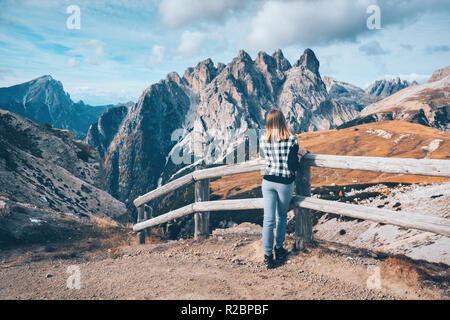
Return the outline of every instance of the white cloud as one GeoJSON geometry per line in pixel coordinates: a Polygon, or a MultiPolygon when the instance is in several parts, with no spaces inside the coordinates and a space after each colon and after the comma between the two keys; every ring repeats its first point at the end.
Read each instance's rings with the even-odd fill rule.
{"type": "MultiPolygon", "coordinates": [[[[81,45],[82,46],[67,51],[67,54],[72,55],[79,56],[83,57],[82,61],[89,64],[94,65],[100,65],[107,56],[105,49],[106,44],[102,40],[93,39],[86,42],[81,45]]],[[[68,66],[71,67],[79,66],[81,62],[73,57],[68,60],[68,66]]]]}
{"type": "Polygon", "coordinates": [[[9,69],[4,69],[0,68],[0,80],[2,80],[6,78],[4,77],[13,76],[15,75],[15,72],[13,70],[9,69]]]}
{"type": "Polygon", "coordinates": [[[293,44],[299,41],[308,44],[318,44],[342,38],[353,38],[356,31],[366,28],[365,17],[365,10],[371,1],[367,0],[354,1],[352,0],[333,0],[329,1],[320,0],[316,1],[267,1],[262,8],[252,20],[252,27],[248,39],[250,44],[255,48],[262,48],[267,50],[271,50],[293,44]]]}
{"type": "Polygon", "coordinates": [[[92,39],[94,40],[90,40],[86,45],[87,48],[92,50],[95,54],[97,57],[102,58],[106,57],[106,54],[104,49],[105,47],[105,43],[100,40],[92,39]]]}
{"type": "Polygon", "coordinates": [[[390,52],[382,48],[379,42],[374,40],[374,41],[369,42],[364,44],[359,47],[359,51],[369,56],[385,55],[386,54],[390,52]]]}
{"type": "Polygon", "coordinates": [[[180,43],[176,49],[176,52],[182,54],[191,54],[197,52],[204,44],[208,37],[207,33],[197,32],[186,31],[182,34],[180,43]]]}
{"type": "Polygon", "coordinates": [[[450,1],[431,0],[427,1],[416,0],[404,1],[349,0],[321,0],[313,1],[309,0],[287,1],[268,0],[264,4],[251,21],[251,29],[248,36],[248,42],[253,49],[271,50],[294,44],[311,45],[327,45],[331,42],[350,41],[355,41],[359,35],[379,32],[379,30],[368,30],[366,22],[371,15],[366,13],[367,6],[378,3],[381,11],[381,28],[383,29],[390,25],[407,23],[412,21],[420,15],[430,11],[439,12],[450,12],[450,1]]]}
{"type": "Polygon", "coordinates": [[[70,58],[69,58],[67,62],[67,66],[71,68],[74,67],[76,67],[80,65],[80,62],[74,57],[70,58]]]}
{"type": "Polygon", "coordinates": [[[216,33],[208,33],[200,32],[184,31],[181,37],[180,42],[178,46],[175,50],[175,53],[182,55],[191,55],[200,53],[201,51],[212,50],[216,50],[223,46],[224,38],[220,34],[216,33]]]}
{"type": "Polygon", "coordinates": [[[241,8],[243,5],[243,1],[237,0],[193,0],[189,1],[183,0],[162,0],[158,9],[159,13],[164,24],[169,27],[178,27],[189,23],[193,21],[204,21],[214,19],[222,19],[226,11],[241,8]]]}
{"type": "Polygon", "coordinates": [[[149,56],[147,60],[147,65],[153,65],[161,63],[164,59],[165,55],[165,47],[163,46],[158,45],[154,45],[152,48],[151,54],[149,56]]]}

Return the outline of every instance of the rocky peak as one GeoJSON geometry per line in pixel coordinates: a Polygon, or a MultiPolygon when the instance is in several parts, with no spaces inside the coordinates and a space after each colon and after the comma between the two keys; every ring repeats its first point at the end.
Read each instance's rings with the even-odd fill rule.
{"type": "Polygon", "coordinates": [[[193,68],[191,67],[186,70],[183,78],[187,83],[194,91],[198,91],[203,89],[207,85],[215,78],[218,73],[218,71],[213,62],[209,57],[208,59],[204,60],[197,64],[197,66],[193,68]]]}
{"type": "Polygon", "coordinates": [[[218,74],[227,66],[223,63],[219,62],[217,65],[217,74],[218,74]]]}
{"type": "Polygon", "coordinates": [[[447,67],[434,71],[432,75],[428,81],[426,82],[431,82],[438,81],[450,75],[450,66],[447,66],[447,67]]]}
{"type": "Polygon", "coordinates": [[[285,71],[291,68],[291,64],[290,63],[284,56],[281,50],[282,49],[279,49],[272,55],[275,60],[277,68],[278,69],[282,71],[285,71]]]}
{"type": "Polygon", "coordinates": [[[277,67],[275,59],[273,57],[262,51],[260,51],[257,56],[255,61],[256,65],[257,65],[265,71],[272,72],[277,67]]]}
{"type": "Polygon", "coordinates": [[[168,73],[166,77],[166,81],[171,81],[175,82],[179,85],[181,85],[182,80],[181,79],[177,72],[171,72],[169,73],[168,73]]]}
{"type": "Polygon", "coordinates": [[[366,93],[379,97],[385,98],[405,88],[413,85],[417,85],[416,81],[411,82],[403,80],[397,77],[390,79],[383,79],[375,81],[365,89],[366,93]]]}
{"type": "Polygon", "coordinates": [[[314,53],[311,49],[310,50],[309,48],[305,50],[303,54],[300,58],[294,65],[295,67],[302,66],[316,74],[319,74],[319,66],[320,64],[314,53]]]}
{"type": "Polygon", "coordinates": [[[247,52],[242,49],[241,49],[238,54],[237,59],[241,61],[252,62],[253,62],[250,56],[247,52]]]}

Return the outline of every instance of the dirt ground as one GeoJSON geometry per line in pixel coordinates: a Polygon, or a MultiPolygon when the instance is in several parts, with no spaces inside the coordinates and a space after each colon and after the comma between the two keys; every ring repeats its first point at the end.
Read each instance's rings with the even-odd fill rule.
{"type": "MultiPolygon", "coordinates": [[[[245,223],[227,229],[216,229],[210,237],[202,240],[186,239],[167,241],[160,241],[152,237],[144,245],[128,244],[116,246],[94,246],[92,250],[80,251],[66,244],[62,247],[41,247],[1,250],[0,255],[0,299],[238,299],[450,299],[448,265],[434,264],[387,256],[368,251],[320,241],[306,252],[292,253],[287,262],[269,271],[262,265],[261,226],[245,223]],[[68,278],[74,275],[72,265],[79,269],[80,288],[68,288],[68,278]]],[[[287,249],[292,248],[293,241],[292,235],[287,235],[287,249]]]]}

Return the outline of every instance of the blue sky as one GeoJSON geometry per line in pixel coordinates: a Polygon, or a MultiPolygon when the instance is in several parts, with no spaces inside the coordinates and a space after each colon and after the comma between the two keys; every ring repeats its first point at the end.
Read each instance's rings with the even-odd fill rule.
{"type": "Polygon", "coordinates": [[[152,0],[148,1],[118,0],[103,1],[89,0],[0,0],[0,87],[13,85],[47,74],[60,81],[75,101],[81,100],[94,105],[123,102],[130,100],[136,101],[145,88],[165,77],[168,72],[175,71],[182,75],[187,68],[209,57],[216,63],[229,63],[242,48],[254,58],[261,49],[271,54],[279,47],[293,64],[307,47],[314,50],[321,64],[320,73],[363,87],[367,86],[373,80],[385,77],[400,76],[408,80],[425,81],[434,70],[450,65],[450,1],[446,0],[384,0],[246,0],[152,0]],[[80,7],[80,29],[67,29],[66,22],[70,15],[65,12],[71,4],[80,7]],[[368,29],[366,22],[371,15],[366,11],[369,6],[376,4],[380,9],[380,29],[368,29]]]}

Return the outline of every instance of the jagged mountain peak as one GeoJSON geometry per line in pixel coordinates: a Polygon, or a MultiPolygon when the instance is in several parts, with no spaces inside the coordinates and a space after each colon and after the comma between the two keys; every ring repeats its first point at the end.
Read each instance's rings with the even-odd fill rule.
{"type": "Polygon", "coordinates": [[[393,78],[376,80],[373,82],[365,89],[366,93],[376,96],[384,98],[389,96],[403,89],[413,85],[419,84],[415,81],[410,82],[406,80],[404,80],[397,76],[393,78]]]}
{"type": "MultiPolygon", "coordinates": [[[[184,81],[195,91],[201,90],[213,80],[219,72],[217,68],[214,65],[213,61],[209,58],[208,58],[198,63],[195,67],[191,67],[186,70],[183,76],[184,81]]],[[[223,69],[223,67],[220,68],[223,69]]]]}
{"type": "Polygon", "coordinates": [[[277,68],[277,64],[275,59],[274,57],[269,55],[265,52],[264,51],[259,51],[255,60],[256,65],[257,65],[264,68],[265,70],[270,71],[271,71],[277,68]]]}
{"type": "Polygon", "coordinates": [[[71,99],[69,94],[65,91],[62,83],[49,75],[44,75],[24,83],[9,87],[0,88],[0,109],[4,109],[25,117],[42,124],[47,123],[54,127],[74,131],[78,136],[82,136],[87,132],[90,125],[95,122],[102,113],[107,110],[107,106],[94,107],[86,105],[81,101],[75,104],[71,99]]]}
{"type": "Polygon", "coordinates": [[[426,82],[431,82],[438,81],[450,75],[450,66],[448,66],[434,71],[432,75],[428,81],[426,82]]]}
{"type": "Polygon", "coordinates": [[[290,63],[284,56],[281,50],[282,49],[277,49],[273,55],[272,56],[275,60],[277,67],[277,69],[282,70],[280,71],[285,71],[291,68],[291,64],[290,63]]]}
{"type": "Polygon", "coordinates": [[[296,67],[300,66],[304,66],[307,69],[318,75],[319,73],[319,68],[320,64],[315,54],[311,49],[307,48],[299,59],[294,65],[296,67]]]}
{"type": "Polygon", "coordinates": [[[240,50],[239,50],[238,54],[237,59],[241,61],[246,61],[253,62],[253,61],[248,53],[242,49],[240,50]]]}
{"type": "Polygon", "coordinates": [[[38,80],[42,80],[49,81],[54,80],[52,76],[50,75],[44,75],[42,76],[41,76],[35,79],[33,79],[34,81],[38,80]]]}

